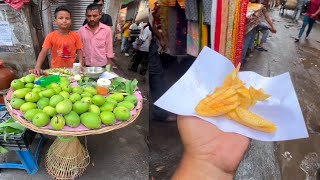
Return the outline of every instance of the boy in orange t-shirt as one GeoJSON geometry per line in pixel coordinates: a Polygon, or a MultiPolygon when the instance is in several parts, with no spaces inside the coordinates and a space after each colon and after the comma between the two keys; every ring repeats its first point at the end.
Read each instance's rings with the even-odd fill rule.
{"type": "Polygon", "coordinates": [[[79,35],[75,32],[70,31],[71,21],[71,12],[67,7],[63,6],[58,6],[55,11],[55,19],[54,23],[58,26],[58,30],[55,31],[48,34],[43,44],[42,49],[38,57],[36,65],[33,73],[39,76],[42,72],[41,67],[48,52],[51,48],[52,57],[51,68],[63,68],[65,67],[72,68],[76,58],[76,54],[78,54],[79,62],[83,66],[83,58],[82,51],[83,45],[79,35]]]}

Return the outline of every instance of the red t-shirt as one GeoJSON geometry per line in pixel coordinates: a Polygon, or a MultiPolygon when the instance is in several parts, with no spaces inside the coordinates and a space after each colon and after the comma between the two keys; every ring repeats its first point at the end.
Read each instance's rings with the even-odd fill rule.
{"type": "Polygon", "coordinates": [[[82,42],[78,33],[70,31],[68,35],[62,35],[56,31],[55,31],[48,34],[44,42],[42,47],[44,48],[51,49],[52,55],[52,63],[51,61],[52,68],[56,68],[73,67],[73,63],[75,62],[76,56],[76,51],[83,48],[83,46],[82,42]]]}
{"type": "MultiPolygon", "coordinates": [[[[320,7],[320,0],[311,0],[311,2],[308,9],[306,13],[307,16],[311,17],[311,15],[317,12],[317,11],[320,7]]],[[[318,16],[314,17],[316,18],[311,18],[313,19],[317,19],[318,16]]]]}

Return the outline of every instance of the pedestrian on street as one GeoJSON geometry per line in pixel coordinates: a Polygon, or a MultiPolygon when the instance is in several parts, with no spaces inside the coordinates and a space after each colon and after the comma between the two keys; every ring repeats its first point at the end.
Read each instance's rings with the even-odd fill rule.
{"type": "Polygon", "coordinates": [[[162,36],[158,30],[159,25],[158,27],[156,23],[157,22],[159,22],[158,19],[154,19],[153,13],[151,14],[149,10],[149,21],[150,25],[149,29],[150,29],[152,33],[152,37],[151,42],[149,48],[149,79],[150,93],[152,101],[152,103],[150,103],[151,107],[150,106],[151,112],[152,120],[154,120],[162,122],[168,122],[175,121],[176,119],[176,115],[172,114],[169,113],[169,112],[154,105],[154,102],[164,94],[166,90],[166,86],[167,86],[166,82],[164,79],[164,71],[162,63],[160,56],[161,53],[166,50],[166,46],[165,44],[162,36]]]}
{"type": "MultiPolygon", "coordinates": [[[[274,25],[269,16],[267,10],[264,5],[262,10],[263,16],[258,26],[257,27],[257,31],[260,32],[258,31],[262,32],[262,36],[260,42],[256,48],[257,50],[262,51],[269,51],[262,45],[267,42],[267,39],[269,35],[269,31],[273,32],[271,33],[276,33],[277,31],[274,26],[274,25]]],[[[260,1],[259,0],[257,1],[253,1],[251,2],[260,3],[260,1]]]]}
{"type": "Polygon", "coordinates": [[[131,21],[130,20],[126,20],[126,22],[121,28],[123,34],[121,48],[121,52],[125,53],[125,56],[128,57],[129,57],[129,47],[130,49],[129,41],[130,33],[129,29],[131,24],[131,21]]]}
{"type": "Polygon", "coordinates": [[[297,3],[295,11],[293,16],[293,20],[296,22],[298,22],[298,20],[300,16],[302,9],[304,5],[307,1],[308,0],[298,0],[298,3],[297,3]]]}
{"type": "Polygon", "coordinates": [[[30,70],[35,74],[38,75],[42,74],[41,67],[49,50],[51,50],[52,56],[51,64],[51,68],[72,68],[78,54],[79,63],[83,65],[83,58],[82,51],[83,45],[81,40],[79,34],[70,30],[71,24],[72,24],[71,17],[71,12],[68,7],[64,6],[60,6],[55,9],[54,16],[55,18],[54,23],[58,26],[57,30],[48,34],[43,43],[41,52],[39,54],[36,65],[34,70],[30,70]]]}
{"type": "Polygon", "coordinates": [[[139,38],[140,32],[140,30],[136,21],[133,20],[132,23],[129,28],[130,34],[130,44],[133,44],[135,41],[138,36],[139,38]]]}
{"type": "MultiPolygon", "coordinates": [[[[94,0],[93,3],[94,4],[98,4],[100,8],[101,15],[100,22],[110,27],[112,27],[113,26],[112,17],[108,14],[103,13],[102,11],[104,3],[104,0],[94,0]]],[[[83,25],[87,24],[87,19],[85,19],[83,23],[83,25]]]]}
{"type": "Polygon", "coordinates": [[[83,50],[84,62],[83,60],[85,66],[94,67],[104,67],[108,64],[110,64],[113,57],[113,44],[112,31],[110,27],[100,22],[99,21],[101,17],[100,8],[98,4],[90,4],[86,10],[86,18],[88,23],[79,29],[79,33],[82,40],[84,46],[83,50]]]}
{"type": "Polygon", "coordinates": [[[215,126],[208,122],[196,117],[190,116],[179,116],[177,121],[179,133],[184,147],[181,161],[172,178],[174,180],[218,180],[233,179],[240,163],[248,149],[250,143],[250,139],[239,134],[233,133],[227,133],[220,130],[215,126]]]}
{"type": "Polygon", "coordinates": [[[306,39],[307,39],[311,31],[314,24],[317,19],[320,12],[320,0],[311,0],[309,7],[303,20],[303,24],[299,32],[299,34],[297,38],[295,38],[295,42],[299,42],[304,32],[307,25],[308,25],[308,28],[306,34],[306,39]]]}
{"type": "Polygon", "coordinates": [[[141,68],[139,73],[142,75],[145,75],[147,71],[148,67],[148,63],[149,47],[151,42],[152,36],[152,34],[149,28],[151,24],[147,23],[141,30],[141,32],[139,36],[133,44],[133,46],[136,51],[135,55],[133,56],[132,61],[133,62],[130,68],[128,69],[131,70],[137,73],[138,67],[140,64],[141,62],[141,68]]]}

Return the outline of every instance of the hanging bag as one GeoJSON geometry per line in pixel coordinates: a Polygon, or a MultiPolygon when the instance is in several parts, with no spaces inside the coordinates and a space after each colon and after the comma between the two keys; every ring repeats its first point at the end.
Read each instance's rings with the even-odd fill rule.
{"type": "Polygon", "coordinates": [[[301,11],[302,13],[306,13],[310,5],[311,1],[309,0],[305,3],[304,4],[301,11]]]}

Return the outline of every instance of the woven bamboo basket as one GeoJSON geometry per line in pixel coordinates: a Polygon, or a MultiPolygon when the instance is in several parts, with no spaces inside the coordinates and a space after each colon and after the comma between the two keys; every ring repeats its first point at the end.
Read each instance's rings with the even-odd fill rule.
{"type": "Polygon", "coordinates": [[[76,132],[78,131],[57,131],[49,129],[40,128],[33,125],[33,124],[14,112],[8,100],[7,95],[4,99],[6,107],[8,111],[13,118],[18,121],[25,127],[31,130],[39,133],[44,134],[55,136],[83,136],[101,134],[115,130],[122,128],[134,122],[141,112],[143,104],[143,100],[141,99],[140,101],[141,105],[139,109],[137,109],[135,114],[127,121],[121,122],[121,123],[110,126],[106,126],[99,129],[82,131],[76,132]]]}
{"type": "Polygon", "coordinates": [[[58,137],[50,147],[46,156],[46,160],[45,165],[48,172],[53,178],[59,180],[74,179],[78,177],[83,173],[90,162],[90,158],[89,154],[87,150],[80,142],[77,137],[58,137]]]}

